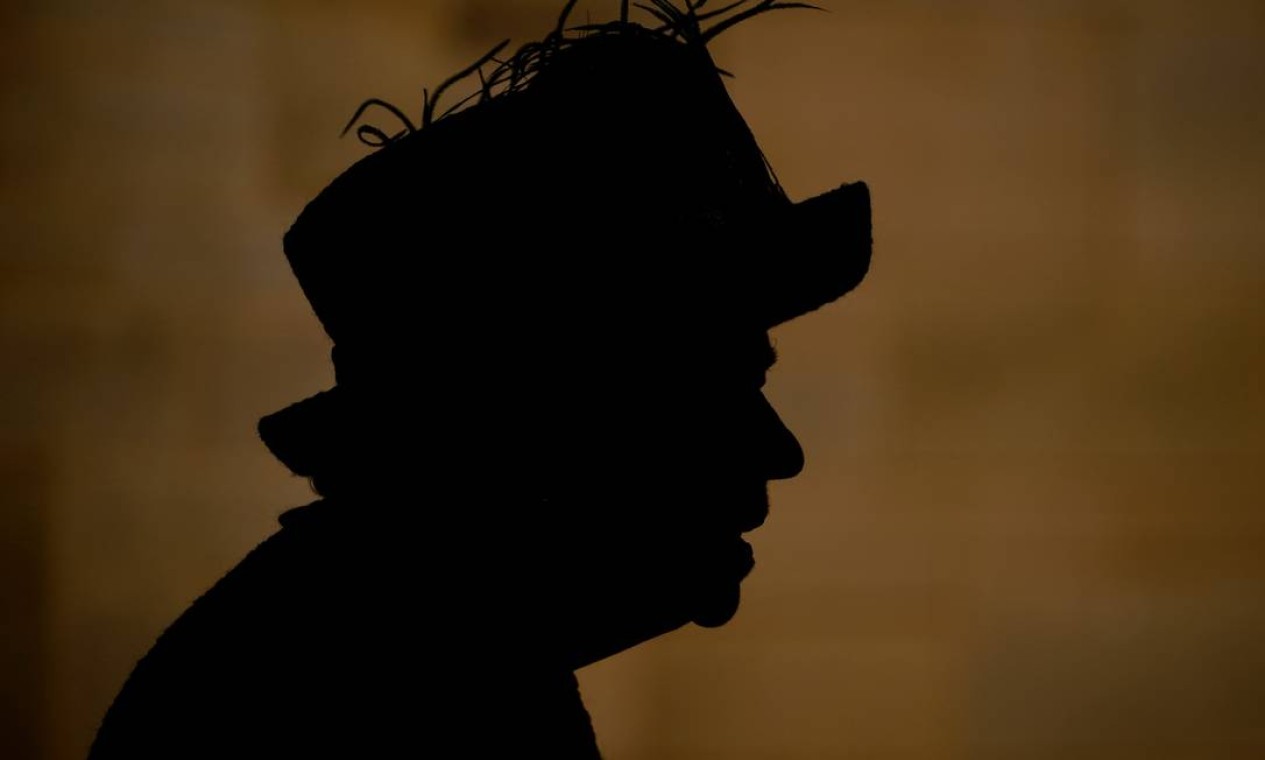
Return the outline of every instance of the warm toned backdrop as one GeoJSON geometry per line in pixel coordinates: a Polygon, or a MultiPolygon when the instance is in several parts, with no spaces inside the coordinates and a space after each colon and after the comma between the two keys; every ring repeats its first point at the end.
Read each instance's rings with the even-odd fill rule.
{"type": "MultiPolygon", "coordinates": [[[[774,489],[774,515],[755,539],[759,561],[739,617],[722,631],[684,630],[581,673],[603,748],[610,760],[665,758],[1185,758],[1265,758],[1265,392],[1265,223],[1265,7],[1260,2],[1148,0],[835,0],[832,14],[789,13],[736,30],[716,45],[719,62],[739,74],[731,89],[791,195],[799,199],[855,177],[869,180],[875,197],[876,259],[869,282],[843,302],[776,332],[782,358],[769,392],[809,451],[804,476],[774,489]]],[[[271,529],[277,513],[310,497],[253,438],[256,418],[330,384],[326,343],[285,266],[279,238],[304,202],[364,150],[336,133],[360,99],[375,94],[408,103],[503,36],[532,39],[549,28],[558,0],[8,0],[0,5],[0,758],[80,758],[114,690],[165,624],[271,529]]],[[[615,1],[581,5],[606,19],[615,1]]]]}

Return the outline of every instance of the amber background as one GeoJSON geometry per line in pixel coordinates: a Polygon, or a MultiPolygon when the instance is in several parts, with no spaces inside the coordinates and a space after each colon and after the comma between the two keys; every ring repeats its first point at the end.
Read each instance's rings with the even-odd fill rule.
{"type": "MultiPolygon", "coordinates": [[[[1143,0],[833,1],[831,14],[788,13],[734,31],[715,46],[719,62],[740,74],[731,89],[788,190],[799,199],[851,178],[867,178],[875,194],[876,258],[870,279],[845,301],[775,332],[782,357],[769,391],[809,453],[806,473],[774,489],[774,516],[755,539],[759,561],[738,619],[721,631],[683,630],[581,673],[607,758],[1265,758],[1265,519],[1262,515],[1265,142],[1265,7],[1260,2],[1143,0]]],[[[279,238],[304,202],[364,150],[336,133],[359,100],[375,94],[408,103],[503,36],[532,39],[549,28],[559,0],[342,1],[12,0],[0,6],[0,604],[0,757],[82,758],[98,720],[133,662],[181,609],[274,528],[279,512],[310,497],[253,438],[256,418],[331,383],[326,341],[286,269],[279,238]]],[[[606,19],[615,1],[581,5],[606,19]]]]}

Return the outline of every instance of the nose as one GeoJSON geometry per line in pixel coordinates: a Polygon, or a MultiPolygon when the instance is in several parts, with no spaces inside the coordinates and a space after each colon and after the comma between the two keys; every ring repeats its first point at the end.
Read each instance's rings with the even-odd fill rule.
{"type": "Polygon", "coordinates": [[[804,455],[801,445],[794,435],[785,425],[776,411],[761,393],[763,424],[761,459],[766,469],[767,479],[773,480],[793,478],[804,469],[804,455]]]}

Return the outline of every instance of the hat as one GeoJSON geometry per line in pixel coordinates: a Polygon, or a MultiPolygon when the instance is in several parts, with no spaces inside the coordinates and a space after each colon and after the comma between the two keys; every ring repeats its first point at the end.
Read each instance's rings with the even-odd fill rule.
{"type": "MultiPolygon", "coordinates": [[[[344,172],[307,205],[284,238],[285,254],[316,315],[334,342],[338,385],[382,377],[389,346],[421,326],[445,322],[468,326],[489,314],[512,315],[499,330],[570,320],[607,326],[651,319],[669,325],[706,321],[770,328],[835,300],[859,284],[868,269],[871,247],[869,191],[863,182],[850,183],[796,204],[788,199],[731,99],[704,43],[622,21],[589,29],[579,37],[553,36],[523,49],[492,76],[519,80],[493,96],[486,80],[478,103],[395,137],[344,172]]],[[[262,419],[259,431],[267,444],[295,473],[310,474],[313,462],[300,462],[280,441],[314,436],[321,426],[343,416],[337,388],[262,419]]]]}

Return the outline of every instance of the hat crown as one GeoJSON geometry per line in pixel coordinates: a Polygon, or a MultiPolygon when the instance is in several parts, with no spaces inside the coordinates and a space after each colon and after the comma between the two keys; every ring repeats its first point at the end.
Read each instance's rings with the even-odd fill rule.
{"type": "Polygon", "coordinates": [[[285,236],[285,255],[319,319],[336,344],[337,388],[262,419],[259,432],[273,453],[300,475],[336,468],[354,418],[348,398],[399,400],[414,392],[411,346],[424,340],[428,355],[442,355],[460,385],[480,366],[495,378],[501,366],[548,367],[532,345],[557,344],[584,357],[594,345],[631,346],[690,328],[703,340],[711,328],[725,331],[769,328],[831,302],[856,286],[868,271],[871,250],[870,197],[865,183],[851,183],[795,205],[787,199],[727,92],[701,38],[687,42],[624,22],[586,38],[552,35],[534,55],[534,75],[524,84],[439,119],[356,162],[308,204],[285,236]]]}
{"type": "MultiPolygon", "coordinates": [[[[473,302],[483,307],[531,288],[548,291],[562,273],[606,279],[604,299],[614,297],[609,289],[624,283],[644,299],[646,286],[687,288],[691,270],[717,265],[696,243],[733,223],[790,205],[731,100],[705,47],[630,25],[621,30],[578,39],[556,51],[527,86],[455,113],[386,146],[353,165],[309,203],[285,237],[285,252],[319,319],[336,342],[358,339],[432,310],[449,313],[473,302]],[[407,310],[388,311],[406,300],[407,310]]],[[[573,287],[549,296],[583,297],[573,287]]]]}

